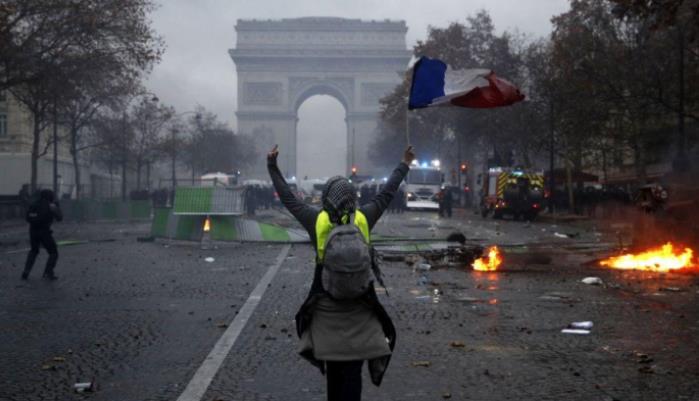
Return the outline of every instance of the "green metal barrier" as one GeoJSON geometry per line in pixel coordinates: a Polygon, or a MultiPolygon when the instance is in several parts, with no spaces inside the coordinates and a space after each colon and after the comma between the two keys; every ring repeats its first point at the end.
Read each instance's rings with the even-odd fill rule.
{"type": "MultiPolygon", "coordinates": [[[[281,242],[308,242],[308,237],[305,232],[234,216],[222,215],[212,215],[210,219],[210,225],[209,238],[218,241],[281,242]]],[[[151,234],[155,237],[182,240],[200,241],[204,234],[203,228],[206,217],[205,215],[195,215],[177,214],[172,208],[155,208],[151,230],[151,234]]]]}

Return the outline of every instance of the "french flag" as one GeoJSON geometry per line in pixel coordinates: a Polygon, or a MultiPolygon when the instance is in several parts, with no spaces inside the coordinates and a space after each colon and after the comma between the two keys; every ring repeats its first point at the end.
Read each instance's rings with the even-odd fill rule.
{"type": "Polygon", "coordinates": [[[516,86],[505,80],[496,76],[493,71],[486,69],[475,69],[453,70],[441,60],[428,58],[423,56],[418,60],[414,66],[409,102],[409,109],[443,106],[454,106],[472,108],[492,108],[512,105],[517,102],[522,101],[525,97],[516,86]]]}

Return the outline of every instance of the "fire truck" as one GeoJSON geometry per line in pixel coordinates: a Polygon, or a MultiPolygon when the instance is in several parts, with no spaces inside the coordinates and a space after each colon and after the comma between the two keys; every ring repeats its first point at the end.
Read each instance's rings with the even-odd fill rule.
{"type": "Polygon", "coordinates": [[[520,217],[530,221],[535,219],[543,207],[544,197],[544,171],[538,171],[498,167],[491,167],[482,181],[482,196],[480,205],[482,217],[486,218],[490,214],[497,219],[510,214],[516,221],[520,217]]]}

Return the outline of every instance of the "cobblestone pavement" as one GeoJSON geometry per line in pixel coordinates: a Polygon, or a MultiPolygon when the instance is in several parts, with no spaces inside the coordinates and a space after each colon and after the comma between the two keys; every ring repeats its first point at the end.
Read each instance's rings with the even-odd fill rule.
{"type": "MultiPolygon", "coordinates": [[[[453,268],[420,273],[398,261],[384,266],[390,297],[379,295],[398,327],[398,346],[381,388],[372,386],[365,371],[365,400],[509,400],[699,400],[699,275],[622,272],[597,269],[583,263],[599,256],[597,248],[610,239],[594,230],[562,225],[483,221],[480,217],[439,220],[428,214],[389,215],[376,229],[377,233],[440,237],[459,228],[469,237],[504,245],[505,264],[502,272],[482,273],[453,268]],[[559,332],[571,321],[593,320],[591,335],[566,335],[559,332]],[[601,277],[605,286],[586,286],[579,280],[592,275],[601,277]],[[552,232],[575,234],[575,238],[557,238],[552,232]]],[[[4,360],[0,369],[0,400],[175,400],[241,306],[282,247],[260,244],[234,244],[207,251],[193,245],[136,242],[139,227],[96,225],[85,228],[85,237],[116,240],[61,248],[57,284],[38,280],[44,258],[38,261],[33,279],[26,284],[17,280],[25,253],[0,253],[0,353],[4,360]],[[94,379],[100,387],[89,396],[72,393],[73,382],[94,379]],[[208,255],[216,258],[212,264],[203,261],[208,255]]],[[[312,271],[312,249],[307,245],[294,245],[202,400],[324,400],[324,379],[317,370],[297,356],[293,317],[309,288],[312,271]]]]}
{"type": "Polygon", "coordinates": [[[181,244],[140,243],[136,241],[137,228],[132,228],[132,234],[123,235],[126,226],[98,225],[87,229],[96,239],[117,238],[113,241],[61,247],[57,274],[61,279],[53,283],[40,280],[46,253],[41,254],[28,283],[18,280],[26,253],[0,253],[0,356],[0,400],[62,400],[85,399],[84,395],[73,394],[72,385],[79,381],[95,381],[99,388],[89,399],[110,401],[129,400],[171,400],[188,380],[224,330],[221,326],[232,320],[269,264],[279,252],[280,246],[245,244],[227,245],[215,250],[202,250],[197,246],[181,244]],[[203,258],[213,256],[215,262],[207,263],[203,258]]]}

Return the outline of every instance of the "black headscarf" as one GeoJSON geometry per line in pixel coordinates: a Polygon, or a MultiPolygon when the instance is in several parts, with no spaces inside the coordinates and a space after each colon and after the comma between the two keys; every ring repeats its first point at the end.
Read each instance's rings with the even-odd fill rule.
{"type": "Polygon", "coordinates": [[[344,216],[352,214],[356,209],[357,197],[356,190],[352,184],[348,179],[342,176],[336,176],[331,178],[326,182],[321,199],[323,208],[330,216],[331,221],[336,224],[341,224],[344,216]]]}

